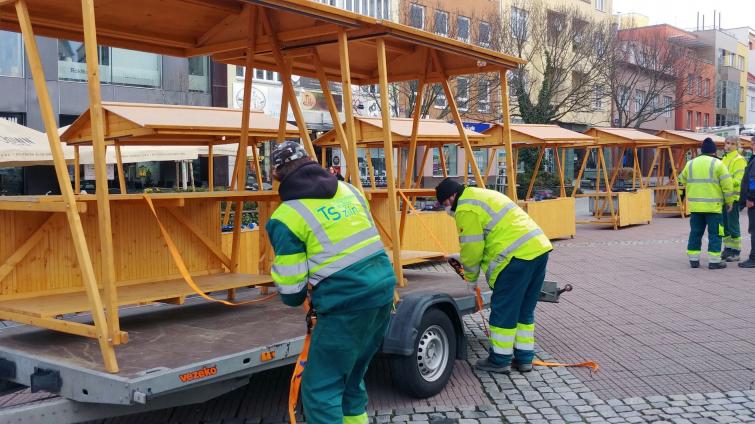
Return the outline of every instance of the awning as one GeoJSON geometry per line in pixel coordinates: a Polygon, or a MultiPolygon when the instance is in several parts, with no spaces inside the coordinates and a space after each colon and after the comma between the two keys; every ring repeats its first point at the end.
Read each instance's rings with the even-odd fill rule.
{"type": "MultiPolygon", "coordinates": [[[[0,119],[0,167],[16,167],[40,165],[53,165],[53,157],[49,147],[47,136],[43,133],[27,127],[12,122],[4,119],[0,119]]],[[[73,149],[67,146],[62,146],[65,159],[69,162],[73,160],[73,149]]]]}

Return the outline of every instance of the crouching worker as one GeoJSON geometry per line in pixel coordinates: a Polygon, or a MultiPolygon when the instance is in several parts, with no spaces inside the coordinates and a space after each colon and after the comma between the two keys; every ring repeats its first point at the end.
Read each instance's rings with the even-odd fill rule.
{"type": "Polygon", "coordinates": [[[536,223],[508,197],[496,191],[464,186],[447,177],[436,188],[437,200],[455,220],[461,248],[460,256],[466,281],[475,284],[480,273],[484,273],[493,292],[491,300],[489,357],[477,361],[476,368],[480,370],[508,374],[512,364],[521,372],[531,372],[534,355],[534,313],[544,281],[549,252],[553,249],[551,243],[536,223]]]}
{"type": "Polygon", "coordinates": [[[366,413],[367,397],[363,380],[369,364],[381,344],[388,326],[396,280],[392,267],[371,217],[366,200],[356,188],[338,179],[309,158],[300,144],[293,142],[284,142],[276,147],[272,155],[274,178],[280,181],[279,192],[282,203],[275,211],[265,227],[275,253],[272,276],[284,303],[290,306],[300,306],[308,297],[308,284],[311,288],[311,304],[317,315],[317,323],[313,330],[308,360],[303,373],[301,390],[303,407],[307,422],[315,424],[365,424],[369,421],[366,413]]]}

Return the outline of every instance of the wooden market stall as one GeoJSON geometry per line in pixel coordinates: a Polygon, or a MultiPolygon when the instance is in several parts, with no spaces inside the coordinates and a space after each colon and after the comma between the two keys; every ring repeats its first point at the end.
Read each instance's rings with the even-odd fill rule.
{"type": "Polygon", "coordinates": [[[630,225],[649,224],[652,220],[652,191],[647,186],[647,182],[643,177],[639,161],[639,149],[648,148],[654,149],[666,141],[664,139],[635,129],[625,128],[601,128],[593,127],[584,133],[595,138],[595,145],[586,148],[586,153],[580,166],[575,191],[579,188],[591,151],[596,155],[596,185],[594,193],[575,194],[576,197],[585,197],[590,199],[590,208],[594,219],[577,222],[587,224],[611,225],[614,229],[630,225]],[[628,150],[633,156],[633,164],[631,175],[631,189],[617,190],[616,183],[623,159],[628,150]],[[612,170],[607,164],[605,152],[610,149],[617,151],[612,158],[612,170]]]}
{"type": "MultiPolygon", "coordinates": [[[[593,137],[553,125],[525,124],[512,124],[510,127],[513,151],[514,163],[517,163],[520,149],[531,148],[537,149],[538,154],[534,170],[524,199],[518,200],[519,205],[537,222],[550,239],[568,238],[576,235],[576,210],[574,193],[567,193],[567,180],[563,160],[567,148],[583,148],[593,143],[593,137]],[[551,149],[558,174],[560,191],[556,198],[538,201],[532,199],[533,190],[546,149],[551,149]]],[[[498,149],[503,147],[503,138],[504,126],[500,124],[495,124],[483,133],[490,136],[487,142],[492,151],[486,173],[490,173],[498,149]]]]}
{"type": "MultiPolygon", "coordinates": [[[[342,83],[344,104],[352,105],[352,85],[378,84],[380,90],[389,210],[397,210],[398,197],[393,172],[393,149],[388,88],[388,82],[418,80],[419,94],[427,84],[441,84],[459,135],[481,182],[449,81],[457,76],[482,73],[499,75],[505,122],[509,121],[506,72],[525,62],[521,59],[380,19],[371,18],[308,0],[133,0],[126,2],[111,0],[0,0],[0,29],[21,32],[62,195],[3,200],[3,222],[9,223],[0,240],[4,277],[0,291],[0,318],[97,339],[107,372],[119,371],[114,347],[127,342],[128,334],[120,329],[119,305],[154,300],[178,302],[190,291],[191,280],[200,293],[270,282],[268,274],[272,254],[264,237],[260,237],[260,275],[239,274],[240,213],[235,214],[233,254],[227,260],[218,252],[219,200],[231,201],[238,211],[243,201],[252,200],[260,202],[260,227],[270,215],[276,192],[246,192],[246,169],[237,166],[235,190],[226,192],[156,194],[152,195],[108,194],[105,160],[95,160],[96,195],[76,195],[72,189],[35,36],[82,41],[87,60],[90,129],[70,139],[72,143],[92,142],[95,158],[104,158],[108,143],[126,143],[116,125],[109,126],[100,90],[99,44],[181,57],[209,55],[215,62],[246,66],[237,163],[244,164],[250,139],[252,68],[280,73],[284,92],[278,127],[265,133],[280,142],[289,136],[286,118],[289,106],[293,112],[301,141],[312,157],[316,156],[290,75],[319,78],[329,111],[337,123],[338,109],[327,82],[342,83]],[[56,319],[57,315],[80,311],[91,312],[93,324],[56,319]],[[38,243],[49,237],[57,238],[58,244],[38,243]],[[56,267],[40,266],[40,259],[56,267]],[[133,207],[133,214],[118,214],[133,207]]],[[[356,147],[352,108],[345,109],[347,129],[336,134],[350,169],[357,170],[356,147]]],[[[134,143],[169,144],[178,135],[145,127],[131,135],[134,143]]],[[[388,233],[392,236],[395,272],[402,283],[398,217],[390,213],[388,233]]],[[[419,107],[414,112],[413,135],[419,122],[419,107]]],[[[192,119],[182,122],[191,128],[192,119]]],[[[361,189],[358,177],[352,180],[361,189]]]]}
{"type": "MultiPolygon", "coordinates": [[[[400,214],[399,233],[400,232],[402,265],[408,265],[431,260],[443,259],[447,252],[458,252],[459,247],[453,220],[443,212],[422,212],[410,213],[408,206],[418,197],[436,197],[434,188],[420,188],[427,159],[433,149],[438,149],[438,154],[442,157],[442,146],[449,144],[461,144],[458,130],[455,125],[444,121],[431,119],[420,119],[416,129],[415,144],[412,148],[413,120],[408,118],[390,118],[390,130],[397,158],[407,157],[407,166],[412,155],[411,165],[407,167],[396,166],[399,176],[404,174],[404,178],[396,180],[397,192],[401,201],[401,210],[389,210],[387,189],[378,188],[375,181],[375,171],[371,160],[370,149],[383,149],[384,128],[382,118],[354,117],[354,125],[357,147],[365,149],[365,159],[368,169],[370,186],[364,190],[370,201],[373,215],[386,245],[392,248],[393,242],[387,231],[391,214],[400,214]],[[416,179],[412,181],[413,173],[413,165],[416,158],[410,149],[424,148],[424,152],[419,166],[416,179]],[[428,229],[432,229],[433,236],[427,236],[428,229]]],[[[328,148],[341,147],[337,141],[337,131],[333,129],[314,141],[314,146],[322,148],[323,158],[328,148]]],[[[465,128],[465,134],[471,144],[476,145],[483,143],[487,136],[465,128]]],[[[441,167],[445,176],[449,175],[445,160],[441,160],[441,167]]],[[[344,131],[347,126],[345,122],[341,126],[344,131]]],[[[404,161],[398,160],[399,165],[404,161]]]]}
{"type": "Polygon", "coordinates": [[[680,130],[662,130],[655,135],[668,141],[658,147],[647,176],[648,182],[655,173],[654,198],[655,212],[659,214],[687,216],[689,213],[686,202],[678,202],[679,185],[677,181],[678,175],[683,169],[687,161],[696,156],[703,140],[708,137],[712,138],[715,143],[723,148],[724,138],[714,134],[709,134],[680,130]]]}

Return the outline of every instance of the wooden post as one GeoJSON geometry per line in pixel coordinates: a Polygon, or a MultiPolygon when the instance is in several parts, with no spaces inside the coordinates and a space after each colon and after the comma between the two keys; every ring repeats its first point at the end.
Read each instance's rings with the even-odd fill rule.
{"type": "Polygon", "coordinates": [[[264,28],[267,33],[271,48],[271,52],[280,70],[283,87],[284,92],[288,92],[288,99],[296,120],[301,139],[308,154],[313,161],[317,161],[317,156],[314,150],[312,143],[302,111],[296,96],[291,78],[291,71],[288,63],[284,60],[279,43],[278,36],[274,31],[269,17],[265,10],[261,8],[260,12],[264,28]]]}
{"type": "Polygon", "coordinates": [[[559,148],[556,147],[552,148],[554,153],[558,175],[559,175],[560,185],[560,197],[565,197],[565,190],[564,171],[563,166],[560,155],[559,148]]]}
{"type": "MultiPolygon", "coordinates": [[[[353,110],[353,97],[351,80],[349,48],[347,35],[345,31],[338,32],[338,46],[342,83],[343,106],[346,130],[345,135],[349,148],[348,153],[351,157],[350,163],[352,163],[356,166],[358,162],[356,131],[353,110]]],[[[363,189],[357,168],[350,183],[358,189],[363,191],[363,189]]],[[[373,187],[375,182],[371,180],[373,187]]]]}
{"type": "Polygon", "coordinates": [[[538,149],[538,154],[534,169],[532,174],[530,180],[527,193],[526,192],[525,200],[527,200],[531,197],[537,177],[539,173],[539,170],[545,151],[544,147],[540,146],[538,149]]]}
{"type": "MultiPolygon", "coordinates": [[[[620,152],[617,157],[613,164],[614,168],[613,172],[610,179],[610,186],[613,186],[618,175],[619,170],[622,168],[621,165],[626,152],[627,148],[626,146],[622,146],[620,152]]],[[[606,172],[608,172],[608,168],[606,168],[606,172]]]]}
{"type": "Polygon", "coordinates": [[[80,194],[81,181],[80,168],[80,149],[77,144],[74,148],[74,192],[76,195],[80,194]]]}
{"type": "MultiPolygon", "coordinates": [[[[15,3],[15,7],[26,50],[29,65],[36,91],[41,114],[53,158],[56,175],[63,200],[67,206],[66,214],[83,282],[88,298],[100,348],[106,370],[110,372],[118,372],[118,366],[113,347],[116,341],[120,341],[121,333],[115,334],[110,332],[111,327],[106,317],[99,291],[89,250],[70,181],[54,114],[46,84],[46,81],[27,6],[25,0],[20,0],[15,3]]],[[[117,320],[117,308],[115,314],[117,320]]]]}
{"type": "Polygon", "coordinates": [[[685,203],[679,195],[680,189],[678,182],[677,168],[674,162],[673,153],[671,147],[667,147],[671,169],[670,182],[673,181],[672,185],[677,196],[677,204],[679,208],[682,219],[686,214],[686,210],[685,203]]]}
{"type": "Polygon", "coordinates": [[[612,219],[614,225],[614,229],[618,229],[618,221],[616,212],[614,206],[613,202],[612,189],[608,179],[608,170],[603,152],[603,150],[599,148],[599,155],[600,161],[605,172],[604,172],[603,176],[605,181],[606,187],[607,198],[612,219]]]}
{"type": "Polygon", "coordinates": [[[121,194],[127,194],[125,175],[122,158],[121,150],[120,145],[116,144],[115,147],[116,160],[118,176],[119,184],[119,190],[121,194]]]}
{"type": "MultiPolygon", "coordinates": [[[[494,147],[489,151],[490,155],[487,166],[486,165],[485,176],[486,180],[490,175],[493,167],[497,158],[497,147],[494,147]]],[[[496,180],[497,178],[497,171],[496,173],[496,180]]]]}
{"type": "Polygon", "coordinates": [[[103,288],[109,328],[111,336],[119,333],[119,324],[117,294],[115,285],[116,280],[112,234],[111,215],[109,202],[104,135],[104,115],[101,102],[98,49],[96,30],[94,6],[94,0],[81,0],[84,38],[87,61],[88,84],[93,151],[95,156],[94,163],[96,179],[96,190],[98,225],[100,240],[101,268],[101,284],[103,288]]]}
{"type": "Polygon", "coordinates": [[[394,270],[400,287],[404,286],[403,270],[401,260],[401,249],[398,223],[396,218],[397,206],[397,195],[393,171],[393,148],[391,126],[391,120],[388,96],[388,86],[386,49],[385,40],[382,38],[377,38],[377,56],[380,91],[381,112],[383,125],[383,130],[387,185],[390,235],[393,242],[392,250],[394,270]]]}
{"type": "Polygon", "coordinates": [[[208,147],[208,190],[213,193],[214,190],[214,147],[211,143],[208,147]]]}
{"type": "Polygon", "coordinates": [[[258,147],[258,143],[257,139],[253,138],[251,143],[252,153],[253,159],[252,157],[253,162],[252,166],[256,176],[256,181],[258,185],[258,191],[263,191],[263,183],[261,169],[260,165],[258,147]]]}
{"type": "MultiPolygon", "coordinates": [[[[421,115],[424,90],[427,71],[418,81],[417,92],[415,100],[415,105],[413,113],[412,131],[410,139],[409,152],[407,163],[407,167],[404,182],[406,188],[411,188],[412,176],[414,169],[414,163],[416,159],[417,140],[421,115]]],[[[427,63],[428,53],[428,49],[423,49],[424,52],[423,57],[423,63],[427,63]]]]}
{"type": "Polygon", "coordinates": [[[370,150],[371,150],[368,146],[365,150],[365,158],[367,162],[370,182],[372,190],[376,188],[375,176],[374,173],[374,167],[371,160],[371,154],[370,150]]]}
{"type": "Polygon", "coordinates": [[[508,187],[507,192],[508,197],[515,202],[517,201],[516,178],[516,163],[514,162],[511,133],[510,130],[510,110],[508,92],[508,83],[506,70],[499,70],[501,84],[502,116],[502,125],[503,139],[506,151],[506,171],[508,187]]]}
{"type": "Polygon", "coordinates": [[[440,145],[436,148],[438,149],[439,158],[444,178],[447,178],[448,176],[447,164],[446,163],[445,156],[442,145],[440,145]]]}
{"type": "MultiPolygon", "coordinates": [[[[338,114],[337,106],[335,102],[331,91],[329,85],[324,68],[316,51],[312,58],[317,72],[319,81],[330,113],[337,139],[346,159],[347,167],[347,173],[343,176],[350,179],[348,181],[359,180],[358,163],[353,161],[357,160],[355,156],[350,155],[350,145],[343,127],[340,122],[340,118],[338,114]]],[[[324,155],[321,165],[325,168],[326,164],[324,155]]],[[[327,149],[323,146],[323,152],[327,149]]],[[[344,109],[346,108],[344,103],[344,109]]]]}
{"type": "Polygon", "coordinates": [[[579,169],[575,186],[574,185],[571,197],[576,196],[576,192],[581,186],[581,182],[584,171],[591,152],[591,148],[585,146],[585,153],[581,164],[579,169]]]}
{"type": "Polygon", "coordinates": [[[424,170],[429,154],[433,147],[427,146],[426,145],[423,155],[422,159],[421,164],[418,170],[418,173],[415,184],[415,188],[419,188],[421,184],[422,180],[424,176],[424,170]]]}

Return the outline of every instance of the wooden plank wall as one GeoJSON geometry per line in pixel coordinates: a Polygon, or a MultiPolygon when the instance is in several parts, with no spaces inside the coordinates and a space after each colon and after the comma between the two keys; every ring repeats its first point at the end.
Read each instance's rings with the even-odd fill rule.
{"type": "MultiPolygon", "coordinates": [[[[168,252],[158,226],[145,204],[122,202],[111,202],[116,274],[119,285],[176,278],[181,277],[168,252]]],[[[53,222],[50,230],[7,277],[0,282],[0,299],[31,296],[44,293],[57,293],[83,290],[81,276],[67,223],[61,213],[53,222]]],[[[190,271],[198,275],[223,271],[222,263],[194,236],[165,211],[158,207],[158,214],[176,243],[190,271]]],[[[48,215],[41,213],[16,212],[0,212],[0,220],[3,224],[3,235],[0,239],[0,261],[4,262],[41,224],[48,215]]],[[[185,206],[179,209],[188,217],[209,237],[220,245],[221,239],[218,201],[186,200],[185,206]]],[[[97,212],[92,206],[87,213],[82,215],[82,222],[98,280],[100,275],[100,247],[97,231],[97,212]]]]}
{"type": "Polygon", "coordinates": [[[652,189],[640,189],[635,192],[626,192],[618,193],[619,213],[619,226],[623,227],[628,225],[647,224],[652,221],[653,208],[652,189]]]}
{"type": "Polygon", "coordinates": [[[570,197],[561,198],[539,201],[538,202],[532,201],[524,202],[524,208],[530,216],[542,229],[549,239],[557,239],[573,237],[576,233],[576,222],[575,199],[570,197]]]}

